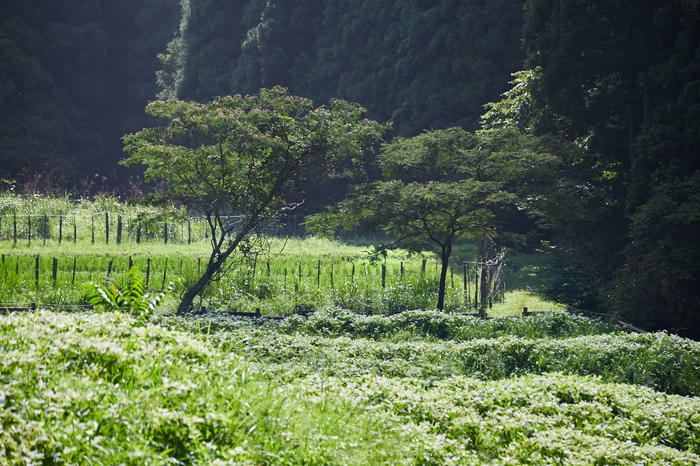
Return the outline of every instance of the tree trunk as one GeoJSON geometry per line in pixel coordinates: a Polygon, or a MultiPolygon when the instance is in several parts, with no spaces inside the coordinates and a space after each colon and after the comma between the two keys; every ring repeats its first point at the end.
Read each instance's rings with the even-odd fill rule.
{"type": "Polygon", "coordinates": [[[486,263],[482,263],[481,284],[481,308],[485,308],[488,304],[489,295],[490,295],[490,281],[489,267],[486,263]]]}
{"type": "Polygon", "coordinates": [[[177,311],[177,315],[181,315],[191,310],[193,302],[197,295],[202,292],[215,273],[219,270],[222,262],[210,261],[204,273],[194,285],[187,289],[183,296],[177,311]]]}
{"type": "Polygon", "coordinates": [[[441,271],[439,284],[438,297],[437,309],[441,311],[444,309],[444,305],[446,284],[446,279],[449,266],[449,260],[451,253],[451,238],[443,245],[441,255],[441,271]]]}
{"type": "MultiPolygon", "coordinates": [[[[209,259],[204,273],[195,284],[190,287],[184,294],[176,314],[181,315],[191,310],[193,302],[196,296],[200,294],[216,272],[219,271],[226,260],[237,248],[240,243],[253,228],[257,219],[257,215],[248,221],[237,234],[235,239],[231,242],[225,251],[221,252],[221,246],[223,243],[223,236],[220,243],[216,241],[215,234],[216,230],[209,219],[212,235],[212,244],[214,249],[209,259]]],[[[222,235],[224,234],[222,228],[222,235]]]]}
{"type": "Polygon", "coordinates": [[[491,281],[493,273],[492,268],[492,259],[495,255],[494,244],[490,238],[486,237],[477,241],[479,254],[479,259],[481,272],[479,276],[479,282],[480,294],[479,298],[481,307],[484,308],[488,305],[491,292],[491,281]]]}

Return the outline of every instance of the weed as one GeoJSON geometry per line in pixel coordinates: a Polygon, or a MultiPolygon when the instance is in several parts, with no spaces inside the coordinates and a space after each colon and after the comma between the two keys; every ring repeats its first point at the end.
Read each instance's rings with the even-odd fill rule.
{"type": "Polygon", "coordinates": [[[136,267],[132,267],[126,274],[125,285],[120,289],[114,283],[109,283],[105,286],[94,282],[88,282],[83,285],[91,291],[89,303],[94,306],[97,312],[119,311],[127,313],[133,316],[139,325],[144,325],[160,304],[168,292],[172,291],[174,285],[172,281],[165,291],[152,293],[147,292],[144,278],[136,267]]]}

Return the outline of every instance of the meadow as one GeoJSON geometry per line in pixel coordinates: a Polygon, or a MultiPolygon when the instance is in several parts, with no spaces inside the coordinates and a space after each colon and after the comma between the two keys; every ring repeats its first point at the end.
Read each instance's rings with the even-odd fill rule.
{"type": "MultiPolygon", "coordinates": [[[[664,333],[636,334],[600,319],[559,311],[562,306],[542,301],[532,292],[545,276],[546,261],[540,256],[516,256],[506,269],[506,294],[490,309],[488,321],[466,314],[473,309],[473,283],[465,299],[462,264],[476,257],[474,245],[458,244],[446,311],[434,311],[436,284],[435,259],[396,252],[378,262],[368,260],[366,243],[295,237],[267,237],[266,247],[250,260],[238,257],[202,299],[206,314],[173,316],[178,290],[145,322],[120,312],[97,312],[88,309],[89,291],[82,282],[122,284],[130,263],[149,273],[149,289],[161,290],[169,280],[190,281],[209,253],[206,238],[189,242],[144,235],[143,242],[92,240],[90,233],[74,242],[50,238],[1,242],[0,302],[39,303],[36,311],[1,313],[0,327],[0,465],[92,464],[97,465],[443,465],[640,464],[681,465],[700,464],[700,343],[664,333]],[[263,318],[235,317],[229,311],[262,309],[263,318]],[[522,307],[548,312],[520,318],[522,307]]],[[[0,197],[1,202],[41,215],[18,200],[0,197]]],[[[58,200],[30,200],[50,213],[47,205],[58,200]]],[[[13,211],[2,210],[2,229],[13,211]]],[[[149,215],[165,215],[156,209],[149,215]]]]}
{"type": "MultiPolygon", "coordinates": [[[[0,304],[18,306],[38,305],[57,309],[88,305],[88,291],[80,285],[86,282],[121,284],[128,269],[133,266],[139,268],[151,290],[163,290],[171,281],[176,283],[175,293],[165,307],[173,307],[178,293],[198,277],[211,252],[204,221],[180,208],[158,208],[124,204],[110,197],[76,201],[38,196],[14,196],[6,194],[0,196],[0,277],[5,286],[0,289],[0,304]]],[[[342,241],[292,235],[299,232],[298,219],[290,219],[290,225],[270,226],[269,235],[261,238],[259,249],[247,257],[234,256],[225,272],[209,286],[198,305],[209,309],[250,312],[260,309],[263,315],[282,316],[337,305],[357,312],[387,314],[422,308],[434,308],[437,302],[438,262],[434,254],[410,255],[405,251],[393,251],[380,260],[370,260],[371,243],[360,237],[342,241]]],[[[525,306],[531,311],[553,310],[561,307],[538,299],[526,285],[536,288],[542,258],[534,256],[519,256],[505,267],[506,293],[497,294],[488,312],[492,315],[519,313],[525,306]]],[[[477,247],[468,241],[455,245],[448,282],[445,311],[472,312],[490,303],[475,303],[477,247]]]]}

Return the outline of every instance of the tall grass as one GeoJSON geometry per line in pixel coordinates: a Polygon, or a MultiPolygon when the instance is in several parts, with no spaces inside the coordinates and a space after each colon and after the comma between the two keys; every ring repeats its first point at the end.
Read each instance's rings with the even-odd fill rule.
{"type": "MultiPolygon", "coordinates": [[[[150,289],[162,289],[162,279],[156,275],[166,273],[170,279],[182,278],[182,287],[194,283],[211,253],[211,246],[205,237],[203,221],[188,218],[184,209],[173,206],[159,208],[121,203],[114,197],[99,195],[91,199],[73,200],[69,197],[4,194],[0,198],[0,252],[6,261],[23,264],[11,275],[12,267],[4,267],[3,279],[7,286],[0,287],[0,303],[63,305],[71,301],[83,305],[85,297],[80,286],[84,281],[99,281],[101,276],[106,277],[110,261],[113,265],[111,276],[113,280],[123,280],[130,257],[143,275],[147,274],[147,260],[151,259],[150,289]],[[33,261],[38,254],[41,264],[40,277],[37,284],[33,261]],[[58,259],[57,277],[54,283],[51,267],[52,258],[58,259]],[[122,224],[121,244],[117,244],[117,222],[120,217],[122,224]],[[137,225],[141,230],[141,243],[136,244],[137,225]],[[109,216],[109,242],[107,241],[106,212],[109,216]],[[163,235],[167,226],[167,245],[163,235]],[[30,243],[29,218],[32,222],[30,243]],[[15,222],[18,240],[15,244],[15,222]]],[[[260,237],[262,248],[247,258],[235,255],[202,295],[201,305],[214,310],[254,311],[259,308],[265,315],[287,315],[330,306],[339,306],[359,313],[389,315],[415,309],[433,309],[437,304],[438,261],[433,255],[413,256],[404,251],[392,251],[381,261],[371,261],[368,254],[371,248],[366,244],[358,246],[312,237],[260,237]]],[[[473,311],[474,277],[472,272],[465,291],[462,262],[475,260],[477,252],[473,244],[466,242],[456,244],[447,285],[445,308],[448,312],[473,311]]],[[[518,313],[526,306],[531,310],[550,310],[556,307],[551,303],[543,304],[536,298],[520,299],[517,303],[509,296],[507,303],[496,303],[490,314],[499,315],[518,313]]]]}
{"type": "MultiPolygon", "coordinates": [[[[235,254],[202,295],[202,304],[211,310],[252,311],[259,308],[265,315],[291,315],[300,310],[318,309],[329,306],[339,306],[359,313],[388,315],[415,309],[431,309],[436,307],[438,284],[435,258],[409,256],[403,251],[395,251],[383,262],[370,262],[367,248],[312,237],[308,238],[265,238],[266,248],[256,256],[245,258],[235,254]]],[[[9,286],[0,288],[0,303],[64,303],[73,295],[75,303],[84,303],[84,297],[80,285],[85,282],[105,280],[111,262],[111,279],[117,281],[123,280],[131,260],[144,276],[149,272],[149,288],[156,291],[162,288],[162,277],[165,272],[168,280],[182,279],[183,287],[194,282],[205,268],[210,252],[210,245],[202,242],[192,244],[134,243],[111,244],[49,243],[35,242],[30,246],[13,248],[10,241],[0,245],[4,267],[4,279],[9,286]],[[35,257],[40,256],[40,277],[38,287],[35,278],[35,257]],[[59,261],[55,287],[52,277],[52,259],[59,261]],[[60,301],[49,300],[58,294],[62,295],[60,301]]],[[[456,269],[456,279],[448,281],[445,311],[472,311],[465,298],[460,267],[456,269]]],[[[512,304],[498,304],[488,312],[496,315],[520,313],[522,301],[512,304]]],[[[530,297],[527,308],[537,310],[538,300],[530,297]]],[[[554,308],[553,304],[541,305],[541,310],[554,308]]]]}
{"type": "MultiPolygon", "coordinates": [[[[698,464],[700,460],[700,398],[669,395],[638,386],[603,382],[600,376],[549,374],[536,376],[525,370],[522,376],[493,381],[457,376],[405,377],[412,374],[435,372],[436,365],[485,355],[484,367],[498,362],[485,352],[488,340],[475,340],[472,352],[462,343],[417,341],[395,344],[374,340],[316,335],[277,333],[273,340],[267,325],[242,324],[237,348],[204,320],[182,319],[170,323],[201,325],[198,338],[152,325],[137,327],[134,320],[122,314],[67,314],[41,312],[0,317],[0,465],[78,464],[285,465],[385,465],[408,464],[435,465],[646,464],[665,465],[698,464]],[[397,359],[403,359],[403,375],[391,377],[380,375],[398,367],[397,359]],[[352,373],[348,368],[372,363],[376,370],[352,373]],[[344,364],[333,355],[333,351],[343,356],[344,364]]],[[[697,363],[697,347],[667,335],[641,336],[603,334],[578,344],[580,353],[606,339],[615,349],[600,353],[592,367],[608,367],[622,351],[622,362],[655,360],[659,370],[682,354],[697,363]]],[[[522,360],[540,344],[539,356],[549,353],[553,362],[576,339],[527,340],[513,337],[497,339],[490,345],[522,360]]]]}
{"type": "Polygon", "coordinates": [[[341,309],[325,309],[307,318],[297,317],[281,321],[253,321],[222,316],[208,316],[200,318],[161,318],[155,321],[164,326],[199,334],[205,329],[207,337],[221,348],[240,353],[261,364],[265,371],[277,377],[293,374],[319,373],[326,376],[349,377],[368,374],[398,377],[440,378],[463,375],[489,380],[499,380],[518,375],[557,372],[580,375],[595,375],[606,381],[642,385],[659,391],[700,397],[700,344],[676,336],[664,334],[625,334],[613,325],[594,319],[561,313],[520,318],[501,318],[485,321],[476,318],[429,311],[414,311],[391,316],[360,316],[341,309]]]}

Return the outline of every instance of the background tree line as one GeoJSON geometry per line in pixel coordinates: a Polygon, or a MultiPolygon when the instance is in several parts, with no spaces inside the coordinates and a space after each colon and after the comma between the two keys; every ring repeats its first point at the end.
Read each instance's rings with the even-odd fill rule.
{"type": "Polygon", "coordinates": [[[397,134],[410,137],[426,129],[459,126],[476,130],[483,105],[507,89],[509,75],[522,67],[523,0],[476,1],[316,0],[267,1],[173,0],[126,0],[118,3],[101,0],[31,0],[7,3],[1,7],[0,113],[3,123],[0,135],[0,170],[3,176],[12,176],[31,163],[36,169],[61,167],[69,178],[114,170],[124,154],[120,137],[149,125],[144,109],[149,100],[175,98],[205,102],[222,95],[251,94],[278,84],[321,105],[337,97],[366,106],[369,117],[384,122],[392,120],[397,134]]]}
{"type": "Polygon", "coordinates": [[[508,109],[523,131],[550,136],[572,146],[571,155],[558,180],[558,193],[547,199],[541,220],[550,227],[559,277],[548,293],[558,300],[588,307],[601,305],[652,329],[667,328],[695,338],[700,338],[700,152],[700,2],[696,0],[657,0],[604,2],[595,0],[527,0],[525,10],[524,42],[527,54],[526,66],[531,72],[500,110],[508,109]]]}
{"type": "Polygon", "coordinates": [[[116,2],[101,0],[22,0],[2,3],[0,7],[0,143],[0,177],[14,177],[23,169],[30,166],[37,170],[62,171],[67,180],[74,181],[83,175],[112,172],[124,155],[120,138],[126,133],[148,125],[143,108],[158,92],[155,73],[161,66],[157,56],[172,38],[181,18],[180,7],[178,0],[127,0],[116,2]]]}

